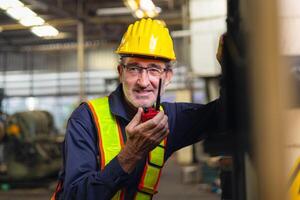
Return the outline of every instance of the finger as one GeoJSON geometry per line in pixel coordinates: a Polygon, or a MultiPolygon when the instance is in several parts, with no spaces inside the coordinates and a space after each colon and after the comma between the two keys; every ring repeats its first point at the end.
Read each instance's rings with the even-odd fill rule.
{"type": "Polygon", "coordinates": [[[141,114],[143,111],[144,110],[140,107],[139,107],[137,112],[133,118],[128,125],[128,127],[134,127],[138,125],[140,123],[141,119],[141,114]]]}
{"type": "Polygon", "coordinates": [[[152,139],[156,141],[156,144],[160,144],[163,139],[167,137],[169,133],[169,129],[165,129],[163,130],[156,135],[155,138],[152,139]]]}
{"type": "Polygon", "coordinates": [[[156,116],[149,120],[139,125],[141,126],[139,128],[146,130],[150,130],[154,128],[160,123],[164,116],[165,116],[163,111],[160,111],[156,116]]]}
{"type": "Polygon", "coordinates": [[[161,111],[159,111],[157,115],[155,117],[154,116],[152,120],[156,121],[160,121],[165,115],[163,110],[161,111]]]}
{"type": "Polygon", "coordinates": [[[156,126],[152,128],[152,132],[158,132],[165,128],[168,128],[168,118],[165,114],[164,117],[160,120],[156,126]]]}
{"type": "Polygon", "coordinates": [[[164,124],[164,125],[159,127],[159,129],[157,128],[158,129],[153,129],[152,131],[148,133],[148,136],[153,140],[157,140],[157,138],[161,137],[161,135],[165,134],[166,131],[169,130],[168,123],[164,124]]]}

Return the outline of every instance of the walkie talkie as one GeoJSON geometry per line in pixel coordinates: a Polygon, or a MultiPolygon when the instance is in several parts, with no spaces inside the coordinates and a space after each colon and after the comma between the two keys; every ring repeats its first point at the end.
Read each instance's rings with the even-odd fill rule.
{"type": "Polygon", "coordinates": [[[141,120],[142,122],[146,122],[147,120],[151,119],[159,112],[160,108],[160,100],[161,84],[161,77],[159,80],[159,85],[158,92],[157,96],[156,103],[155,107],[153,106],[149,108],[145,107],[143,108],[143,112],[141,116],[141,120]]]}

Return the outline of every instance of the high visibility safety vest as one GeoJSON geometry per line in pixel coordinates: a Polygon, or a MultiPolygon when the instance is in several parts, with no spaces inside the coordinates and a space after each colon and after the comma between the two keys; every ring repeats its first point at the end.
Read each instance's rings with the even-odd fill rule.
{"type": "MultiPolygon", "coordinates": [[[[101,159],[101,170],[116,156],[118,155],[121,150],[124,146],[124,142],[123,137],[119,123],[115,116],[110,112],[108,97],[104,97],[88,101],[87,103],[93,115],[94,123],[96,127],[98,135],[98,142],[99,152],[101,159]]],[[[161,173],[162,168],[164,164],[164,158],[166,142],[165,138],[158,146],[149,153],[138,187],[138,191],[135,196],[134,200],[151,200],[153,195],[157,192],[157,188],[161,173]]],[[[113,196],[112,200],[123,200],[125,191],[121,189],[113,196]]],[[[55,200],[56,193],[61,189],[62,182],[57,185],[56,191],[52,196],[51,200],[55,200]]]]}
{"type": "MultiPolygon", "coordinates": [[[[101,170],[116,156],[117,156],[123,147],[124,146],[124,142],[121,130],[118,121],[115,117],[110,111],[108,97],[104,97],[88,101],[88,105],[93,114],[94,122],[96,126],[98,134],[99,150],[100,155],[101,159],[101,170]]],[[[135,196],[135,200],[150,200],[155,193],[157,193],[157,186],[160,178],[161,170],[164,164],[164,157],[165,151],[166,139],[165,139],[154,149],[149,153],[140,182],[139,181],[138,191],[135,196]]],[[[114,195],[113,200],[120,200],[124,199],[124,191],[120,190],[114,195]]]]}

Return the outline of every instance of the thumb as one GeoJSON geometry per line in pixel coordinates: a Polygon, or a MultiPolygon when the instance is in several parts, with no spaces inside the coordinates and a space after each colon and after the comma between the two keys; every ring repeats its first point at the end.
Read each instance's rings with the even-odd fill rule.
{"type": "Polygon", "coordinates": [[[137,112],[133,118],[130,122],[129,125],[130,127],[134,127],[138,125],[140,123],[141,119],[141,114],[143,111],[144,110],[140,107],[139,107],[137,112]]]}

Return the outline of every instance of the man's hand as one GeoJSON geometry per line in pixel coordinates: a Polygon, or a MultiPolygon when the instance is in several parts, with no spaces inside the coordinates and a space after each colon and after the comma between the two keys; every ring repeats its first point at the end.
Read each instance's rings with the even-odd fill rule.
{"type": "Polygon", "coordinates": [[[224,40],[226,36],[227,33],[226,32],[222,34],[219,39],[218,47],[217,51],[216,58],[222,67],[223,57],[224,56],[223,53],[224,55],[223,50],[224,40]]]}
{"type": "Polygon", "coordinates": [[[143,112],[142,108],[139,108],[137,113],[132,120],[126,127],[125,129],[127,136],[127,141],[125,146],[118,156],[118,159],[122,167],[126,172],[130,173],[135,167],[137,162],[150,152],[153,149],[169,134],[168,117],[164,113],[164,111],[160,111],[155,117],[141,124],[141,113],[143,112]]]}

